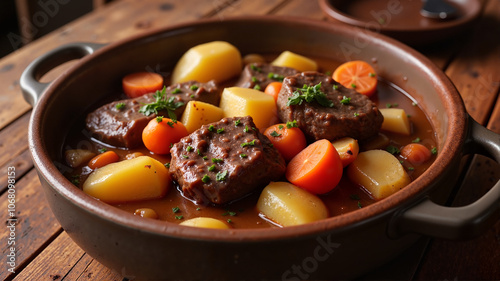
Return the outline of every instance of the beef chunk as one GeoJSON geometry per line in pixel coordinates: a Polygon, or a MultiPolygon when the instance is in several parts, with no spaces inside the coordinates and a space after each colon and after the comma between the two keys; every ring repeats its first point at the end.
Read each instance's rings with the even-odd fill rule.
{"type": "MultiPolygon", "coordinates": [[[[116,101],[105,105],[88,114],[86,120],[86,127],[92,134],[97,139],[105,143],[119,147],[132,148],[136,147],[142,144],[142,132],[150,120],[157,116],[153,113],[147,116],[139,111],[142,106],[155,101],[154,93],[150,93],[136,98],[116,101]]],[[[185,108],[185,104],[191,100],[197,100],[213,104],[218,106],[220,99],[220,92],[215,82],[201,83],[191,81],[172,85],[166,88],[166,94],[167,98],[174,96],[176,102],[183,102],[184,106],[178,108],[175,113],[179,120],[185,108]]],[[[167,112],[163,111],[157,115],[168,116],[167,112]]]]}
{"type": "Polygon", "coordinates": [[[281,179],[285,172],[286,166],[283,158],[267,138],[256,129],[251,116],[243,117],[225,118],[218,122],[203,126],[199,129],[175,144],[171,150],[171,157],[170,170],[172,177],[180,186],[184,195],[200,204],[223,204],[240,198],[258,189],[262,189],[271,181],[276,181],[281,179]]]}
{"type": "Polygon", "coordinates": [[[274,66],[269,64],[261,63],[252,63],[247,65],[246,65],[241,75],[239,80],[236,84],[237,87],[249,88],[253,88],[264,91],[268,84],[277,81],[282,82],[285,77],[294,75],[300,72],[292,68],[286,67],[274,66]]]}
{"type": "Polygon", "coordinates": [[[324,139],[333,140],[344,137],[350,137],[360,140],[376,135],[379,131],[384,118],[376,106],[367,96],[360,94],[352,89],[345,88],[329,76],[316,72],[304,72],[293,76],[285,78],[277,101],[279,117],[285,122],[296,120],[299,127],[306,135],[311,140],[315,140],[324,139]],[[320,84],[320,91],[324,93],[327,99],[333,103],[332,107],[320,105],[316,100],[295,105],[287,105],[290,98],[294,97],[294,93],[304,93],[300,90],[305,86],[314,86],[320,84]]]}

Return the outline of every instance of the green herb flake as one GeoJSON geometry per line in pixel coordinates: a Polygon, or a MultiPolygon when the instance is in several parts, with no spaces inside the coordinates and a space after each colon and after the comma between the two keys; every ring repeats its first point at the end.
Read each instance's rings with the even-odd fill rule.
{"type": "Polygon", "coordinates": [[[211,165],[208,169],[208,171],[214,171],[216,167],[215,168],[215,164],[211,165]]]}
{"type": "Polygon", "coordinates": [[[270,135],[274,137],[278,137],[282,135],[283,134],[280,134],[275,131],[271,132],[270,135]]]}
{"type": "Polygon", "coordinates": [[[361,209],[363,207],[360,201],[358,201],[357,204],[358,208],[361,209]]]}
{"type": "Polygon", "coordinates": [[[240,156],[242,158],[246,158],[247,156],[247,154],[241,153],[240,156]]]}
{"type": "Polygon", "coordinates": [[[195,98],[195,95],[190,95],[190,98],[193,99],[195,98]]]}
{"type": "Polygon", "coordinates": [[[225,210],[227,211],[223,213],[222,216],[236,216],[237,214],[237,213],[233,211],[225,210]]]}
{"type": "Polygon", "coordinates": [[[100,153],[103,153],[107,151],[107,149],[105,148],[101,148],[97,151],[100,153]]]}
{"type": "Polygon", "coordinates": [[[223,159],[217,158],[213,158],[211,159],[212,163],[222,163],[223,161],[223,159]]]}
{"type": "Polygon", "coordinates": [[[225,171],[221,171],[216,174],[216,180],[219,181],[224,181],[226,180],[228,175],[228,171],[226,169],[225,171]]]}
{"type": "Polygon", "coordinates": [[[390,145],[386,147],[386,151],[387,151],[392,154],[394,154],[392,155],[396,154],[400,153],[400,149],[392,145],[390,145]]]}
{"type": "Polygon", "coordinates": [[[185,159],[186,159],[190,158],[186,155],[183,155],[181,156],[185,159]]]}
{"type": "Polygon", "coordinates": [[[245,142],[240,144],[241,147],[252,146],[256,145],[255,144],[256,139],[255,141],[255,139],[249,142],[245,142]]]}
{"type": "Polygon", "coordinates": [[[407,170],[409,171],[413,171],[416,169],[413,167],[408,167],[407,170]]]}
{"type": "Polygon", "coordinates": [[[224,128],[219,128],[218,130],[217,128],[217,133],[220,134],[221,134],[225,131],[224,128]]]}
{"type": "Polygon", "coordinates": [[[173,94],[177,94],[182,92],[180,88],[176,88],[170,92],[173,94]]]}
{"type": "Polygon", "coordinates": [[[200,150],[201,149],[197,149],[197,154],[200,156],[202,156],[202,154],[200,150]]]}
{"type": "Polygon", "coordinates": [[[332,71],[327,71],[326,70],[325,75],[330,76],[332,75],[332,71]]]}
{"type": "Polygon", "coordinates": [[[256,82],[258,82],[258,79],[254,76],[252,76],[251,79],[251,81],[255,83],[256,82]]]}
{"type": "Polygon", "coordinates": [[[340,102],[345,105],[350,104],[351,100],[351,98],[349,97],[343,96],[343,98],[340,102]]]}
{"type": "Polygon", "coordinates": [[[215,128],[213,127],[215,126],[211,125],[208,127],[208,131],[213,132],[215,128]]]}
{"type": "Polygon", "coordinates": [[[354,90],[357,86],[355,85],[357,84],[352,83],[351,86],[354,90]]]}
{"type": "Polygon", "coordinates": [[[198,90],[199,87],[196,85],[191,85],[190,88],[190,90],[194,91],[198,90]]]}
{"type": "Polygon", "coordinates": [[[295,120],[291,121],[289,121],[286,123],[286,127],[289,129],[294,128],[298,128],[297,121],[295,120]]]}
{"type": "Polygon", "coordinates": [[[338,90],[339,89],[339,85],[335,85],[337,84],[333,85],[333,90],[338,90]]]}
{"type": "Polygon", "coordinates": [[[412,143],[417,143],[421,142],[421,140],[418,136],[416,139],[412,140],[412,143]]]}
{"type": "Polygon", "coordinates": [[[119,104],[118,102],[115,106],[116,109],[121,110],[125,108],[125,103],[121,102],[119,104]]]}
{"type": "Polygon", "coordinates": [[[254,64],[250,65],[250,68],[255,71],[257,72],[261,72],[262,71],[260,67],[258,67],[254,64]]]}
{"type": "Polygon", "coordinates": [[[200,211],[201,209],[202,208],[198,207],[197,206],[196,211],[200,211]]]}
{"type": "Polygon", "coordinates": [[[434,155],[438,154],[436,153],[438,152],[436,147],[432,147],[431,149],[431,153],[434,155]]]}
{"type": "Polygon", "coordinates": [[[167,124],[171,127],[173,128],[175,123],[176,122],[168,121],[167,124]]]}
{"type": "Polygon", "coordinates": [[[245,127],[243,131],[246,133],[247,132],[249,132],[249,129],[247,125],[245,125],[245,127]]]}
{"type": "Polygon", "coordinates": [[[209,176],[205,174],[202,178],[203,179],[201,179],[203,183],[207,183],[210,182],[210,177],[209,176]]]}
{"type": "Polygon", "coordinates": [[[179,215],[175,216],[175,219],[180,220],[184,219],[183,218],[183,216],[182,215],[179,215]]]}
{"type": "Polygon", "coordinates": [[[252,88],[256,90],[261,90],[261,86],[257,84],[258,85],[256,85],[252,88]]]}
{"type": "Polygon", "coordinates": [[[178,213],[180,210],[180,208],[178,207],[173,207],[172,210],[173,213],[178,213]]]}
{"type": "Polygon", "coordinates": [[[358,117],[359,115],[359,113],[355,112],[354,115],[354,117],[358,117]]]}
{"type": "Polygon", "coordinates": [[[369,77],[374,77],[377,75],[374,73],[369,73],[369,77]]]}
{"type": "Polygon", "coordinates": [[[304,83],[303,88],[297,90],[293,92],[292,97],[288,98],[287,106],[294,105],[300,105],[304,102],[311,103],[309,102],[316,101],[321,105],[325,107],[333,107],[333,102],[328,99],[325,93],[321,91],[321,82],[316,85],[312,86],[305,85],[304,83]]]}
{"type": "Polygon", "coordinates": [[[189,146],[187,146],[186,149],[187,152],[190,152],[194,150],[193,147],[189,146]]]}
{"type": "Polygon", "coordinates": [[[279,130],[282,130],[284,127],[284,125],[280,125],[282,124],[278,125],[279,130]]]}
{"type": "Polygon", "coordinates": [[[160,111],[166,110],[169,118],[175,121],[177,118],[175,112],[175,110],[183,106],[185,104],[182,102],[175,102],[175,98],[173,97],[168,98],[166,94],[166,86],[161,91],[157,90],[153,96],[155,99],[155,101],[151,103],[143,105],[139,110],[139,112],[147,116],[152,114],[156,114],[160,111]]]}
{"type": "Polygon", "coordinates": [[[170,162],[168,162],[163,165],[167,168],[170,168],[170,162]]]}
{"type": "Polygon", "coordinates": [[[227,219],[228,224],[229,223],[232,223],[232,220],[231,219],[227,219]]]}
{"type": "Polygon", "coordinates": [[[204,160],[208,160],[208,157],[207,156],[203,156],[202,159],[204,160]]]}
{"type": "Polygon", "coordinates": [[[274,80],[281,82],[283,82],[283,81],[285,77],[282,75],[277,74],[272,72],[270,72],[267,77],[274,80]]]}
{"type": "Polygon", "coordinates": [[[241,123],[240,119],[236,120],[235,121],[235,126],[239,126],[241,123]]]}

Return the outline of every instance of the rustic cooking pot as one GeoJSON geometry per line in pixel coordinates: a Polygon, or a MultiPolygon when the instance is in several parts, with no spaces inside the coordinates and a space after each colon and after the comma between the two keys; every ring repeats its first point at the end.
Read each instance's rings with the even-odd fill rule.
{"type": "Polygon", "coordinates": [[[466,153],[483,153],[500,162],[500,137],[477,124],[467,114],[459,94],[447,77],[430,61],[415,51],[387,37],[366,31],[360,32],[351,27],[302,19],[267,17],[243,17],[231,19],[201,21],[158,30],[109,45],[76,43],[63,46],[38,58],[24,71],[20,82],[26,100],[34,105],[29,128],[29,146],[48,202],[63,228],[78,245],[98,261],[127,277],[136,277],[140,280],[155,279],[287,279],[335,279],[359,276],[389,261],[423,235],[451,238],[466,238],[479,234],[496,220],[500,211],[500,182],[496,184],[489,192],[473,204],[458,208],[443,207],[432,202],[442,203],[456,181],[459,160],[466,153]],[[436,160],[425,173],[405,188],[388,198],[353,212],[305,225],[284,228],[219,230],[194,228],[137,217],[87,196],[61,174],[67,168],[62,158],[63,143],[69,130],[80,117],[116,88],[125,74],[141,70],[172,69],[179,57],[191,46],[214,40],[228,40],[244,53],[277,53],[288,50],[307,55],[324,56],[341,61],[356,59],[374,62],[379,76],[392,82],[410,94],[426,112],[436,132],[439,153],[436,160]],[[39,83],[39,77],[60,63],[79,58],[79,62],[50,83],[39,83]]]}

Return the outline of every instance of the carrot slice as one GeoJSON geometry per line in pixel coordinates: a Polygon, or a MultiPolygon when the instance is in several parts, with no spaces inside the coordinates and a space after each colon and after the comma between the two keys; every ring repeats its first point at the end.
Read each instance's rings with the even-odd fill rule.
{"type": "Polygon", "coordinates": [[[119,156],[116,152],[112,151],[107,151],[105,152],[97,155],[90,160],[88,164],[89,168],[93,169],[100,168],[106,165],[119,161],[119,156]]]}
{"type": "Polygon", "coordinates": [[[271,82],[271,83],[267,85],[264,92],[269,95],[271,95],[274,99],[276,103],[278,96],[282,86],[282,82],[271,82]]]}
{"type": "Polygon", "coordinates": [[[287,124],[276,124],[269,127],[264,131],[264,133],[272,143],[275,148],[277,148],[280,153],[286,161],[289,161],[307,146],[306,138],[303,132],[297,127],[293,127],[294,122],[290,122],[287,124]]]}
{"type": "Polygon", "coordinates": [[[188,131],[182,123],[171,119],[159,116],[154,119],[152,119],[144,129],[142,135],[142,139],[144,144],[147,149],[154,153],[159,154],[169,154],[172,145],[180,141],[180,139],[188,135],[188,131]]]}
{"type": "Polygon", "coordinates": [[[375,72],[371,65],[363,61],[351,61],[343,64],[338,67],[334,72],[332,76],[333,79],[338,82],[345,87],[353,89],[362,94],[369,96],[373,95],[375,93],[377,84],[377,80],[375,72]]]}
{"type": "Polygon", "coordinates": [[[147,72],[137,72],[125,76],[122,80],[122,86],[125,93],[128,97],[133,98],[149,93],[154,92],[163,88],[163,77],[157,73],[147,72]]]}
{"type": "Polygon", "coordinates": [[[343,171],[343,167],[338,153],[330,141],[323,139],[311,144],[299,153],[291,160],[287,166],[286,175],[287,180],[293,184],[315,194],[323,194],[329,192],[337,186],[342,176],[343,171]]]}
{"type": "Polygon", "coordinates": [[[414,165],[419,165],[424,163],[430,159],[432,155],[430,150],[425,146],[421,144],[416,143],[412,143],[405,146],[401,149],[400,155],[414,165]]]}

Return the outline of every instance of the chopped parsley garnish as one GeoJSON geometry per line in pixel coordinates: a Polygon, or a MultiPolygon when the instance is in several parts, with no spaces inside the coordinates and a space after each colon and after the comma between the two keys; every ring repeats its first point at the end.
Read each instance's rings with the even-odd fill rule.
{"type": "Polygon", "coordinates": [[[256,90],[261,90],[261,86],[257,84],[258,85],[256,85],[252,88],[256,90]]]}
{"type": "Polygon", "coordinates": [[[217,133],[220,134],[224,132],[224,128],[219,128],[218,130],[217,128],[217,133]]]}
{"type": "Polygon", "coordinates": [[[416,169],[413,167],[408,167],[407,170],[409,171],[413,171],[416,169]]]}
{"type": "Polygon", "coordinates": [[[354,117],[358,117],[359,115],[359,113],[355,112],[354,115],[354,117]]]}
{"type": "Polygon", "coordinates": [[[187,146],[186,149],[187,152],[189,152],[193,151],[193,147],[189,146],[187,146]]]}
{"type": "Polygon", "coordinates": [[[421,142],[421,140],[418,136],[416,139],[412,140],[413,143],[417,143],[421,142]]]}
{"type": "Polygon", "coordinates": [[[195,98],[195,95],[190,95],[190,98],[193,99],[195,98]]]}
{"type": "Polygon", "coordinates": [[[241,154],[240,155],[241,158],[246,158],[247,156],[248,155],[243,153],[241,154]]]}
{"type": "Polygon", "coordinates": [[[216,180],[218,181],[222,181],[226,180],[228,175],[228,171],[227,170],[225,171],[221,171],[216,174],[216,180]]]}
{"type": "Polygon", "coordinates": [[[214,171],[216,167],[215,168],[215,164],[211,165],[208,169],[208,171],[214,171]]]}
{"type": "Polygon", "coordinates": [[[276,80],[280,82],[282,82],[284,80],[284,76],[282,75],[277,74],[272,72],[270,72],[267,77],[271,79],[276,80]]]}
{"type": "Polygon", "coordinates": [[[223,159],[217,158],[212,158],[212,163],[222,163],[223,161],[223,159]]]}
{"type": "Polygon", "coordinates": [[[281,130],[285,127],[284,126],[280,124],[281,125],[278,125],[279,130],[281,130]]]}
{"type": "Polygon", "coordinates": [[[236,212],[227,210],[226,212],[221,215],[224,216],[229,216],[227,215],[232,216],[236,216],[237,214],[236,212]]]}
{"type": "Polygon", "coordinates": [[[237,126],[241,124],[241,123],[240,119],[239,119],[235,121],[235,126],[237,126]]]}
{"type": "Polygon", "coordinates": [[[170,168],[170,162],[168,162],[163,165],[167,168],[170,168]]]}
{"type": "Polygon", "coordinates": [[[350,103],[351,99],[350,97],[343,96],[343,99],[340,101],[341,103],[346,105],[350,103]]]}
{"type": "Polygon", "coordinates": [[[321,105],[327,107],[333,107],[333,102],[326,97],[325,93],[321,91],[321,82],[316,85],[312,86],[304,85],[303,88],[296,90],[291,97],[288,98],[287,106],[294,105],[301,105],[304,101],[309,103],[313,101],[317,102],[321,105]]]}
{"type": "Polygon", "coordinates": [[[180,210],[180,208],[178,207],[173,207],[172,209],[173,213],[178,213],[180,210]]]}
{"type": "Polygon", "coordinates": [[[181,220],[183,219],[183,216],[181,215],[179,215],[174,217],[176,218],[174,219],[181,220]]]}
{"type": "Polygon", "coordinates": [[[255,141],[255,139],[249,142],[245,142],[240,144],[242,145],[239,146],[243,147],[250,146],[254,146],[255,144],[256,139],[255,141]]]}
{"type": "Polygon", "coordinates": [[[251,69],[258,72],[261,72],[261,68],[256,66],[257,65],[254,64],[250,65],[251,69]]]}
{"type": "Polygon", "coordinates": [[[156,119],[157,122],[160,123],[162,122],[163,118],[163,116],[157,116],[156,119]]]}
{"type": "MultiPolygon", "coordinates": [[[[173,128],[174,126],[174,122],[170,121],[168,121],[167,124],[171,127],[173,128]]],[[[176,123],[176,120],[175,121],[176,123]]]]}
{"type": "Polygon", "coordinates": [[[278,137],[282,135],[278,133],[275,131],[271,132],[270,135],[274,137],[278,137]]]}
{"type": "Polygon", "coordinates": [[[369,77],[374,77],[377,75],[374,73],[369,73],[369,77]]]}
{"type": "Polygon", "coordinates": [[[200,156],[202,156],[202,154],[200,150],[201,149],[197,149],[197,154],[200,156]]]}
{"type": "Polygon", "coordinates": [[[396,107],[399,105],[396,103],[390,104],[392,103],[387,103],[386,106],[387,108],[391,108],[396,107]]]}
{"type": "Polygon", "coordinates": [[[203,160],[207,160],[209,158],[207,156],[203,156],[202,158],[203,160]]]}
{"type": "Polygon", "coordinates": [[[199,87],[196,85],[192,85],[190,88],[191,90],[196,91],[199,87]]]}
{"type": "Polygon", "coordinates": [[[339,88],[339,86],[335,84],[334,86],[333,84],[333,90],[338,90],[339,88]]]}
{"type": "Polygon", "coordinates": [[[435,147],[434,146],[431,150],[431,152],[433,155],[437,154],[437,148],[435,147]]]}
{"type": "Polygon", "coordinates": [[[361,209],[363,207],[360,201],[358,201],[357,204],[359,209],[361,209]]]}
{"type": "Polygon", "coordinates": [[[107,151],[107,149],[105,148],[101,148],[97,151],[100,153],[103,153],[107,151]]]}
{"type": "Polygon", "coordinates": [[[122,103],[117,103],[115,106],[116,109],[120,110],[125,108],[125,103],[121,102],[122,103]]]}
{"type": "Polygon", "coordinates": [[[351,86],[354,90],[357,86],[355,85],[357,84],[352,83],[351,86]]]}
{"type": "Polygon", "coordinates": [[[243,131],[246,132],[250,131],[249,130],[248,126],[246,124],[245,127],[243,131]]]}
{"type": "Polygon", "coordinates": [[[392,145],[388,145],[390,146],[386,147],[386,151],[387,151],[392,154],[396,154],[400,153],[400,152],[399,148],[396,147],[392,145]]]}
{"type": "Polygon", "coordinates": [[[208,127],[208,131],[213,132],[214,131],[214,127],[215,126],[211,125],[208,127]]]}
{"type": "Polygon", "coordinates": [[[202,180],[203,183],[208,183],[210,181],[210,177],[208,175],[204,175],[201,180],[202,180]]]}
{"type": "Polygon", "coordinates": [[[181,156],[185,159],[186,159],[190,158],[186,155],[183,155],[181,156]]]}
{"type": "Polygon", "coordinates": [[[254,76],[252,76],[251,79],[252,82],[256,82],[259,80],[254,76]]]}
{"type": "Polygon", "coordinates": [[[161,91],[157,90],[153,96],[155,99],[155,101],[151,103],[143,105],[139,110],[139,112],[147,116],[153,114],[158,114],[159,111],[166,110],[170,119],[177,120],[177,118],[174,111],[179,108],[185,104],[182,102],[175,102],[175,98],[173,97],[168,98],[166,95],[166,86],[161,91]]]}
{"type": "Polygon", "coordinates": [[[295,120],[291,121],[288,121],[286,124],[286,126],[288,129],[293,128],[298,128],[297,121],[295,120]]]}
{"type": "Polygon", "coordinates": [[[180,88],[176,88],[170,92],[173,94],[176,94],[181,93],[181,89],[180,88]]]}

